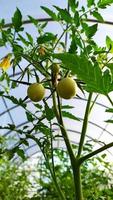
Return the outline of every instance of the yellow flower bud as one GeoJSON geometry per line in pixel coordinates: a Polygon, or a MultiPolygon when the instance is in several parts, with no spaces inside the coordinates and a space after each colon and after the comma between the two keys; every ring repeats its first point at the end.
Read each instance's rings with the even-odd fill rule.
{"type": "Polygon", "coordinates": [[[12,54],[8,53],[10,54],[8,54],[4,57],[0,63],[0,69],[1,67],[4,71],[8,71],[7,70],[11,65],[11,58],[12,54]]]}

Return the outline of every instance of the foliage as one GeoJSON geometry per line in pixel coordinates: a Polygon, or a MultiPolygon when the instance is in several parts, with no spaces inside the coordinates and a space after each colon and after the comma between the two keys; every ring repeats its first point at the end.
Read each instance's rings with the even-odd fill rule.
{"type": "MultiPolygon", "coordinates": [[[[30,181],[28,177],[29,176],[29,172],[28,172],[24,169],[18,167],[18,163],[14,163],[10,161],[8,156],[7,153],[6,154],[0,157],[0,200],[23,200],[27,199],[28,195],[28,188],[31,189],[31,185],[30,181]]],[[[0,148],[2,145],[2,149],[5,148],[6,144],[5,145],[6,141],[2,138],[4,137],[0,137],[0,148]]],[[[10,140],[9,138],[8,141],[10,140]]]]}
{"type": "MultiPolygon", "coordinates": [[[[97,156],[92,159],[89,160],[84,163],[81,169],[84,198],[90,200],[107,199],[112,200],[113,196],[112,185],[113,175],[112,164],[108,163],[105,158],[107,154],[102,154],[101,156],[97,156]]],[[[72,179],[72,170],[70,165],[69,158],[67,151],[62,149],[54,149],[55,168],[55,172],[56,176],[59,181],[59,184],[61,188],[64,192],[67,200],[70,199],[68,200],[74,199],[74,185],[72,179]]],[[[46,200],[52,199],[57,200],[58,196],[53,186],[53,182],[51,178],[50,173],[46,166],[45,161],[43,162],[39,162],[37,167],[39,172],[40,172],[40,179],[37,180],[37,184],[39,185],[39,188],[36,194],[30,199],[34,199],[34,197],[40,200],[41,199],[48,199],[46,200]]],[[[85,150],[84,152],[85,154],[91,151],[92,145],[88,144],[85,145],[85,150]]],[[[74,144],[74,149],[78,148],[74,144]]]]}
{"type": "MultiPolygon", "coordinates": [[[[28,124],[19,128],[14,124],[7,124],[4,126],[0,125],[0,129],[4,129],[19,135],[20,141],[11,150],[7,147],[4,151],[1,147],[1,154],[7,151],[11,160],[16,153],[25,161],[25,153],[21,145],[29,146],[29,140],[33,140],[39,148],[45,159],[46,169],[50,171],[52,182],[48,182],[52,186],[51,195],[55,189],[59,200],[65,200],[67,195],[67,188],[64,192],[65,181],[60,186],[60,177],[58,178],[61,168],[54,168],[54,142],[60,137],[65,143],[70,161],[71,167],[69,167],[69,171],[63,172],[62,177],[65,180],[64,173],[70,173],[70,169],[73,175],[69,176],[69,181],[71,185],[73,181],[73,198],[71,191],[69,194],[69,198],[79,200],[83,200],[83,195],[85,198],[87,185],[84,179],[85,172],[85,164],[88,159],[91,159],[94,164],[93,156],[113,146],[113,142],[104,145],[100,148],[94,151],[92,150],[85,155],[84,154],[84,144],[87,133],[89,118],[89,114],[93,111],[93,107],[99,95],[104,95],[113,107],[113,103],[109,93],[113,91],[113,62],[112,51],[113,41],[108,35],[106,38],[106,42],[105,46],[101,47],[95,42],[94,37],[98,30],[98,22],[103,22],[104,20],[101,14],[101,10],[112,4],[113,0],[99,0],[95,2],[94,0],[87,0],[87,7],[81,6],[77,0],[68,0],[70,9],[62,8],[54,5],[54,11],[42,6],[42,10],[47,13],[50,17],[60,25],[62,29],[61,35],[51,32],[46,32],[46,28],[48,27],[48,23],[35,19],[31,16],[28,16],[31,23],[36,29],[36,36],[34,39],[30,33],[30,32],[25,33],[21,11],[17,8],[12,18],[12,23],[7,29],[4,18],[0,22],[0,47],[6,47],[10,52],[2,58],[0,65],[1,72],[0,79],[0,97],[12,102],[16,106],[20,106],[24,111],[28,124]],[[80,133],[80,140],[75,154],[72,144],[69,138],[67,128],[64,122],[65,117],[71,120],[81,121],[78,116],[73,115],[69,102],[64,107],[64,101],[61,100],[57,92],[57,85],[60,80],[68,76],[73,78],[76,82],[79,89],[88,97],[82,124],[82,129],[80,133]],[[31,102],[32,108],[28,104],[27,88],[33,83],[42,83],[47,92],[45,98],[41,101],[37,103],[31,102]],[[26,93],[21,93],[16,96],[16,91],[22,84],[24,89],[26,88],[26,93]],[[60,66],[60,70],[57,72],[52,72],[52,67],[55,63],[60,66]],[[88,25],[88,17],[93,17],[97,20],[96,23],[88,25]],[[63,39],[68,34],[69,38],[68,45],[63,39]],[[54,127],[59,129],[60,133],[58,134],[54,131],[54,127]],[[93,95],[98,95],[92,103],[93,95]],[[9,71],[13,74],[13,78],[9,75],[9,71]],[[81,182],[81,176],[84,181],[81,182]]],[[[97,172],[96,180],[96,184],[91,183],[90,177],[87,177],[88,183],[89,193],[87,198],[90,198],[91,194],[90,186],[93,184],[97,186],[98,184],[98,174],[97,172]]],[[[111,119],[107,119],[106,123],[112,123],[111,119]]],[[[107,193],[105,188],[99,192],[107,193]]],[[[112,112],[112,107],[106,111],[108,112],[112,112]]],[[[102,178],[103,185],[104,188],[104,180],[102,178]]],[[[113,194],[108,193],[108,197],[113,194]]],[[[100,199],[103,194],[98,193],[101,195],[100,199]]],[[[105,177],[104,175],[99,178],[105,177]]],[[[78,98],[80,98],[78,92],[78,98]]]]}

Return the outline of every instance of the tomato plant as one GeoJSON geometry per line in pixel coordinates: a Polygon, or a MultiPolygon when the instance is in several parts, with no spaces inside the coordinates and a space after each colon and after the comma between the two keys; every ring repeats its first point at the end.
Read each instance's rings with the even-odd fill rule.
{"type": "MultiPolygon", "coordinates": [[[[48,23],[38,21],[31,16],[29,16],[30,23],[34,25],[36,29],[36,38],[33,38],[31,34],[25,32],[21,11],[17,8],[12,18],[12,22],[7,29],[3,18],[0,23],[0,28],[1,32],[0,37],[0,47],[10,47],[10,52],[2,58],[0,65],[2,71],[0,79],[1,83],[0,97],[10,100],[14,104],[21,107],[25,112],[28,123],[28,127],[24,126],[20,129],[14,124],[6,124],[6,126],[0,126],[0,128],[12,131],[20,135],[20,141],[11,149],[5,149],[9,152],[10,158],[16,153],[24,159],[26,154],[22,148],[22,144],[29,146],[29,140],[33,140],[39,148],[45,160],[46,166],[50,172],[54,187],[57,193],[59,200],[65,200],[66,198],[65,194],[59,184],[55,169],[54,156],[54,144],[57,138],[61,137],[62,138],[67,149],[71,165],[71,170],[72,174],[71,181],[74,182],[74,195],[73,199],[82,200],[85,195],[85,191],[82,190],[82,184],[83,172],[81,169],[86,160],[93,158],[96,154],[101,153],[105,150],[113,146],[113,142],[103,145],[103,146],[84,155],[84,146],[91,112],[93,112],[93,107],[96,102],[99,95],[104,95],[111,105],[113,107],[113,102],[109,93],[113,91],[113,63],[112,51],[113,41],[108,35],[106,38],[106,45],[103,47],[98,46],[94,38],[100,22],[104,22],[101,11],[112,4],[113,0],[99,0],[97,1],[87,0],[87,6],[79,4],[79,1],[68,0],[69,5],[69,9],[54,6],[55,11],[42,6],[42,10],[48,14],[52,20],[58,23],[62,27],[62,31],[61,35],[53,33],[52,31],[46,33],[45,29],[48,25],[48,23]],[[66,110],[71,108],[69,104],[70,99],[65,107],[63,99],[69,99],[76,94],[76,84],[80,92],[87,95],[87,104],[85,110],[82,124],[82,128],[80,131],[80,139],[78,144],[76,154],[73,148],[64,119],[66,117],[72,120],[80,121],[79,117],[72,114],[73,113],[66,110]],[[44,87],[41,95],[38,90],[37,92],[36,98],[39,92],[38,103],[35,103],[34,92],[32,97],[31,92],[27,94],[27,89],[31,88],[33,82],[44,87]],[[74,87],[74,92],[72,86],[72,93],[70,94],[71,89],[70,84],[64,85],[64,89],[68,88],[67,96],[61,94],[60,81],[72,78],[74,87]],[[22,93],[17,95],[11,95],[11,90],[16,91],[21,86],[26,89],[26,93],[22,93]],[[92,26],[88,23],[89,16],[94,17],[95,19],[92,26]],[[28,101],[29,96],[32,101],[33,110],[28,107],[28,101]],[[68,34],[69,39],[68,44],[63,40],[64,34],[68,34]],[[60,131],[60,135],[55,133],[53,127],[55,124],[60,131]],[[13,73],[13,78],[8,74],[11,69],[13,73]],[[46,96],[44,96],[45,90],[47,91],[46,96]],[[41,134],[35,135],[36,132],[41,134]],[[53,66],[58,66],[55,68],[51,67],[53,66]],[[92,99],[96,96],[95,100],[92,99]],[[17,79],[17,74],[19,74],[17,79]]],[[[111,113],[113,110],[110,106],[106,111],[111,113]]],[[[107,123],[112,123],[112,120],[108,120],[107,123]]],[[[78,98],[80,98],[78,91],[77,93],[78,98]]],[[[76,98],[74,106],[76,108],[76,98]]]]}

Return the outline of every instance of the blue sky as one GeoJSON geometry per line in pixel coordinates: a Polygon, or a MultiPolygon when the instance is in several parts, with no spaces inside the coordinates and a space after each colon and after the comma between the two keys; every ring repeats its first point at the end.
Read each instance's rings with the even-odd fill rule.
{"type": "Polygon", "coordinates": [[[33,15],[35,17],[43,17],[47,15],[43,12],[42,14],[42,9],[41,11],[40,6],[44,6],[51,7],[52,9],[52,5],[57,5],[63,7],[65,6],[67,1],[63,0],[50,0],[52,1],[44,0],[31,0],[33,1],[29,0],[8,0],[10,1],[5,0],[1,0],[0,3],[0,18],[5,18],[7,22],[9,22],[12,16],[16,9],[17,6],[21,11],[24,19],[28,18],[27,17],[27,15],[33,15]]]}

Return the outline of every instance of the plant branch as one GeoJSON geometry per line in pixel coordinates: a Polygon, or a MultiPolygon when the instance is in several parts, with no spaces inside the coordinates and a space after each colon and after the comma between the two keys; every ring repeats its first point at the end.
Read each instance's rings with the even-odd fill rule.
{"type": "Polygon", "coordinates": [[[62,191],[56,179],[56,177],[53,172],[53,170],[52,170],[49,162],[47,157],[43,152],[44,157],[46,161],[46,164],[49,169],[51,175],[54,185],[55,188],[58,194],[59,198],[59,200],[66,200],[66,199],[63,192],[62,191]]]}
{"type": "Polygon", "coordinates": [[[59,197],[59,200],[66,200],[64,195],[59,186],[56,179],[56,175],[55,177],[53,171],[51,168],[50,164],[48,160],[48,158],[45,154],[41,146],[39,139],[37,138],[33,135],[26,134],[27,138],[29,138],[35,141],[36,143],[36,145],[37,143],[40,149],[43,154],[44,158],[45,158],[47,167],[48,167],[53,181],[54,185],[59,197]]]}
{"type": "Polygon", "coordinates": [[[85,156],[81,157],[79,161],[80,161],[81,164],[88,159],[98,154],[99,153],[100,153],[105,150],[112,147],[113,146],[113,142],[112,142],[108,144],[90,153],[85,156]]]}
{"type": "Polygon", "coordinates": [[[70,27],[71,25],[65,28],[67,29],[64,30],[59,38],[53,48],[54,51],[56,47],[57,46],[61,39],[70,27]]]}
{"type": "Polygon", "coordinates": [[[94,106],[99,95],[98,93],[93,101],[91,106],[90,107],[89,114],[92,110],[93,106],[94,106]]]}
{"type": "Polygon", "coordinates": [[[77,157],[81,157],[80,156],[82,152],[84,142],[87,129],[88,122],[88,118],[90,109],[90,105],[92,96],[92,93],[89,93],[89,95],[88,99],[85,113],[83,123],[81,135],[79,146],[78,151],[77,157]]]}
{"type": "Polygon", "coordinates": [[[69,140],[68,135],[63,122],[62,114],[61,110],[60,99],[57,93],[58,106],[59,116],[58,121],[60,125],[60,129],[62,134],[67,148],[71,161],[71,162],[73,166],[73,162],[75,161],[75,156],[71,145],[69,140]]]}
{"type": "Polygon", "coordinates": [[[54,176],[56,177],[55,172],[54,158],[54,152],[53,154],[54,149],[53,144],[53,140],[52,129],[52,125],[50,120],[50,134],[51,148],[51,153],[52,167],[54,176]]]}
{"type": "Polygon", "coordinates": [[[22,84],[26,85],[30,85],[32,84],[24,81],[20,81],[11,79],[9,80],[11,81],[22,84]]]}
{"type": "Polygon", "coordinates": [[[108,94],[106,95],[108,99],[112,106],[113,106],[113,102],[108,94]]]}

